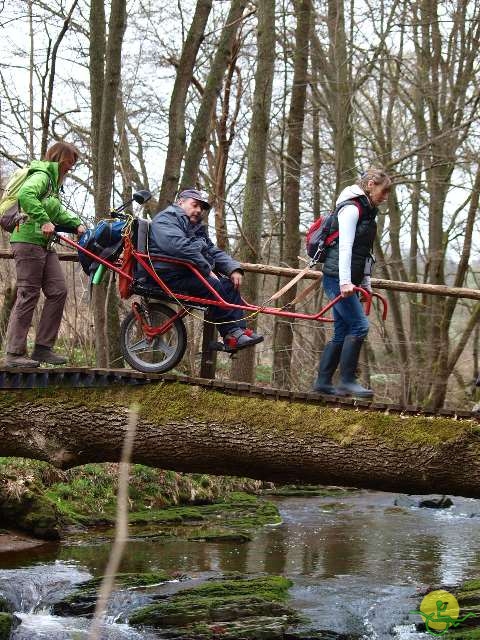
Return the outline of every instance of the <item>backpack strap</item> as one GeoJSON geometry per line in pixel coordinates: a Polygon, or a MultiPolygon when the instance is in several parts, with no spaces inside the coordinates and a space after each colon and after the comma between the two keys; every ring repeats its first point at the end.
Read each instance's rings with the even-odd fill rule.
{"type": "MultiPolygon", "coordinates": [[[[35,169],[28,173],[27,178],[35,173],[39,173],[39,172],[43,173],[48,176],[49,182],[46,192],[38,199],[42,200],[46,198],[46,197],[54,194],[55,192],[52,178],[48,172],[42,169],[35,169]]],[[[19,204],[18,207],[19,211],[21,211],[21,208],[19,204]]],[[[25,211],[24,214],[28,215],[25,211]]]]}
{"type": "MultiPolygon", "coordinates": [[[[361,219],[363,210],[358,199],[352,199],[348,200],[345,200],[335,207],[333,214],[337,217],[338,222],[338,213],[346,206],[353,205],[357,207],[359,215],[357,226],[361,219]]],[[[326,237],[325,244],[326,246],[330,246],[339,236],[339,230],[337,227],[337,230],[333,232],[326,237]]]]}
{"type": "Polygon", "coordinates": [[[358,199],[354,198],[356,199],[351,199],[343,201],[338,205],[335,207],[334,212],[337,216],[341,209],[347,206],[353,205],[357,207],[359,215],[359,220],[361,219],[362,213],[362,207],[358,199]]]}

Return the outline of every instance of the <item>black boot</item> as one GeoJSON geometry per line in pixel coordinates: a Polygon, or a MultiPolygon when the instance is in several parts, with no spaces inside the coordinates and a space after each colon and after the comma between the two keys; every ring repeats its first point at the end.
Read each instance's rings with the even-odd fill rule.
{"type": "Polygon", "coordinates": [[[320,361],[317,378],[314,384],[313,389],[314,392],[330,395],[345,395],[345,392],[338,390],[332,383],[332,377],[339,363],[343,345],[339,343],[330,342],[325,345],[320,361]]]}
{"type": "Polygon", "coordinates": [[[360,352],[364,339],[350,335],[345,338],[340,358],[340,367],[341,381],[338,388],[348,395],[366,398],[370,398],[374,396],[373,391],[364,387],[357,382],[356,375],[356,371],[360,352]]]}

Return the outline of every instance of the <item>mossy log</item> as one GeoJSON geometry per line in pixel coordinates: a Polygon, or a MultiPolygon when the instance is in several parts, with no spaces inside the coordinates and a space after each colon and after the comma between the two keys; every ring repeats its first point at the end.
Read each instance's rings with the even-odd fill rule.
{"type": "Polygon", "coordinates": [[[441,417],[403,416],[265,399],[228,396],[217,391],[176,383],[160,383],[139,387],[115,387],[96,389],[61,389],[29,390],[0,393],[0,456],[19,456],[47,461],[63,469],[90,462],[118,461],[127,425],[127,410],[132,401],[140,404],[140,416],[132,462],[179,471],[250,477],[279,483],[330,484],[418,494],[443,493],[480,498],[480,426],[474,421],[441,417]]]}

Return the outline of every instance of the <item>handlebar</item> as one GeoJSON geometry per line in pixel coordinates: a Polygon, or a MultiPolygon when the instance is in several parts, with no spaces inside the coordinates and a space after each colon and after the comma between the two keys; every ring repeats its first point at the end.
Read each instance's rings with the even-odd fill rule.
{"type": "MultiPolygon", "coordinates": [[[[368,316],[370,313],[372,301],[374,297],[378,299],[382,304],[382,320],[386,320],[387,315],[388,311],[388,305],[386,299],[381,295],[375,292],[371,292],[367,290],[360,286],[355,286],[353,291],[357,294],[361,294],[365,303],[365,314],[368,316]]],[[[330,302],[332,306],[341,300],[342,300],[342,296],[340,293],[335,299],[330,302]]]]}
{"type": "Polygon", "coordinates": [[[388,305],[386,299],[381,295],[375,292],[371,292],[361,287],[355,287],[355,292],[362,294],[365,304],[365,313],[368,317],[371,309],[372,300],[375,296],[382,304],[382,320],[386,320],[387,315],[388,311],[388,305]]]}
{"type": "Polygon", "coordinates": [[[55,233],[76,233],[76,231],[78,227],[78,225],[74,226],[64,225],[54,225],[55,231],[55,233]]]}
{"type": "Polygon", "coordinates": [[[129,216],[127,214],[123,214],[121,213],[117,210],[111,210],[110,213],[110,217],[113,218],[118,219],[127,220],[129,216]]]}
{"type": "MultiPolygon", "coordinates": [[[[133,202],[137,202],[139,204],[143,204],[152,198],[151,193],[147,190],[141,190],[134,193],[131,199],[123,203],[117,208],[110,211],[110,217],[125,220],[129,218],[128,214],[120,213],[123,211],[133,202]]],[[[73,227],[68,225],[54,225],[55,229],[54,234],[61,233],[76,233],[77,226],[73,227]]]]}
{"type": "Polygon", "coordinates": [[[134,192],[131,199],[123,203],[117,208],[110,211],[110,216],[114,218],[127,219],[128,216],[120,212],[124,211],[131,203],[135,202],[142,205],[146,203],[152,197],[151,193],[147,190],[141,190],[134,192]]]}

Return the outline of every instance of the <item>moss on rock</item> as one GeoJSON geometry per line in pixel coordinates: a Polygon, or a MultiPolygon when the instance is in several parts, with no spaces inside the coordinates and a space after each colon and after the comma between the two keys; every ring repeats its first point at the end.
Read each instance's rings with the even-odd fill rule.
{"type": "Polygon", "coordinates": [[[205,520],[201,507],[187,507],[167,507],[163,509],[151,510],[146,510],[135,512],[129,514],[129,522],[136,525],[145,524],[182,524],[188,522],[201,522],[205,520]]]}
{"type": "Polygon", "coordinates": [[[198,541],[214,543],[221,542],[233,542],[242,544],[252,540],[252,536],[246,533],[210,530],[196,535],[189,535],[187,539],[190,541],[198,541]]]}
{"type": "Polygon", "coordinates": [[[61,516],[54,503],[44,495],[38,486],[32,484],[17,495],[10,495],[5,491],[0,491],[0,511],[3,522],[23,531],[30,533],[34,536],[43,539],[58,539],[60,536],[61,516]]]}
{"type": "Polygon", "coordinates": [[[0,615],[0,640],[9,640],[12,628],[13,622],[13,616],[9,613],[2,612],[0,615]]]}
{"type": "Polygon", "coordinates": [[[460,606],[460,619],[468,613],[473,613],[474,615],[461,623],[458,629],[453,628],[448,631],[448,636],[457,640],[480,640],[480,580],[477,579],[466,582],[456,589],[452,591],[457,599],[460,606]]]}
{"type": "Polygon", "coordinates": [[[11,612],[11,608],[9,603],[5,597],[1,595],[0,596],[0,612],[3,613],[7,613],[11,612]]]}
{"type": "Polygon", "coordinates": [[[246,640],[264,638],[283,638],[286,628],[299,621],[299,615],[285,604],[291,581],[279,576],[269,576],[256,578],[233,577],[229,579],[212,581],[191,589],[187,589],[167,597],[164,601],[141,608],[131,615],[129,621],[134,626],[145,626],[159,628],[174,628],[179,637],[205,639],[216,637],[221,633],[221,637],[227,639],[242,638],[246,640]]]}

